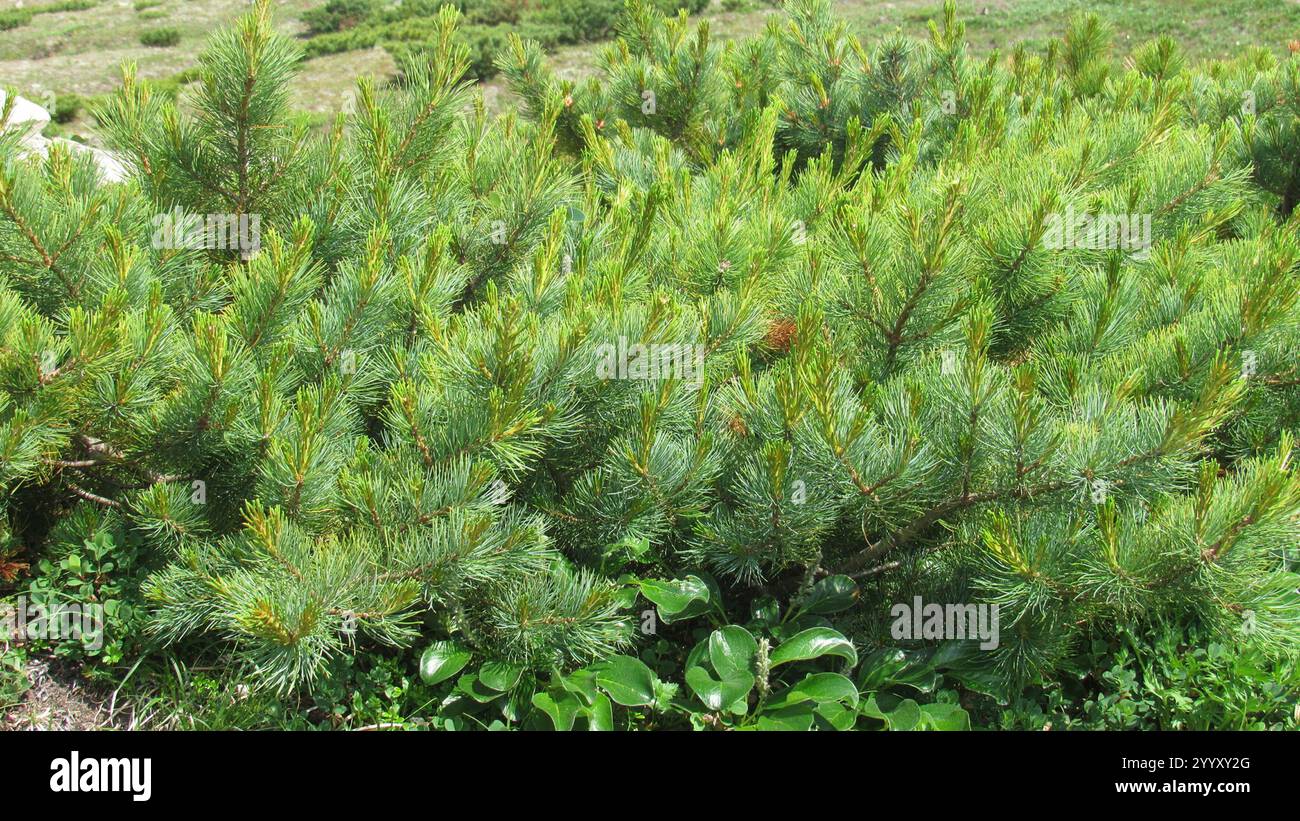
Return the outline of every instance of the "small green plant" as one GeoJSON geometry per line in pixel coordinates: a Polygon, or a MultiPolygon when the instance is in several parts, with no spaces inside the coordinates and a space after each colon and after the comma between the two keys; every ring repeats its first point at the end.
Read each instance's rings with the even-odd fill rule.
{"type": "Polygon", "coordinates": [[[1271,658],[1246,637],[1231,643],[1214,640],[1199,628],[1184,629],[1155,627],[1140,635],[1126,634],[1123,646],[1110,656],[1111,664],[1102,675],[1103,690],[1084,701],[1082,714],[1090,723],[1109,729],[1226,729],[1251,730],[1296,729],[1300,707],[1300,654],[1271,658]]]}
{"type": "Polygon", "coordinates": [[[0,12],[0,31],[11,30],[27,24],[31,20],[33,15],[30,11],[18,10],[0,12]]]}
{"type": "Polygon", "coordinates": [[[371,0],[330,0],[324,6],[306,11],[302,16],[302,20],[308,27],[309,33],[315,34],[344,31],[355,27],[369,20],[376,10],[376,3],[371,0]]]}
{"type": "MultiPolygon", "coordinates": [[[[31,685],[26,672],[27,653],[23,648],[6,644],[5,638],[0,635],[0,711],[4,711],[20,702],[31,685]]],[[[0,612],[4,612],[1,605],[0,612]]]]}
{"type": "Polygon", "coordinates": [[[85,101],[81,96],[74,93],[62,93],[55,96],[55,102],[54,109],[51,113],[52,118],[56,123],[65,124],[70,122],[76,118],[83,108],[85,101]]]}
{"type": "Polygon", "coordinates": [[[142,32],[139,36],[139,40],[143,45],[151,47],[170,47],[178,45],[181,39],[180,31],[172,27],[165,27],[142,32]]]}
{"type": "Polygon", "coordinates": [[[138,540],[120,531],[109,518],[92,522],[84,514],[74,518],[56,537],[53,549],[37,563],[36,573],[26,591],[25,603],[45,614],[76,611],[83,634],[33,637],[32,647],[53,652],[56,657],[98,661],[108,665],[119,663],[139,640],[137,609],[131,602],[138,601],[138,590],[141,579],[138,540]],[[69,537],[79,525],[92,527],[94,531],[79,541],[69,537]]]}

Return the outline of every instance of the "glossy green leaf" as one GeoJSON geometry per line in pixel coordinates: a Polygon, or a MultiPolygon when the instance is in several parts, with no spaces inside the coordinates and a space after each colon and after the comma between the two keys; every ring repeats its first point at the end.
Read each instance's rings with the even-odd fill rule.
{"type": "Polygon", "coordinates": [[[900,731],[906,731],[916,729],[921,719],[921,712],[917,702],[911,699],[904,699],[895,709],[886,714],[885,718],[891,730],[900,731]]]}
{"type": "Polygon", "coordinates": [[[690,575],[680,580],[644,580],[640,582],[641,593],[650,601],[656,605],[661,619],[667,623],[691,617],[706,612],[709,606],[710,592],[708,585],[698,576],[690,575]]]}
{"type": "Polygon", "coordinates": [[[904,651],[898,648],[881,648],[870,653],[863,659],[858,675],[859,688],[863,691],[875,691],[888,686],[894,674],[906,665],[907,657],[904,651]]]}
{"type": "Polygon", "coordinates": [[[715,671],[724,679],[740,673],[753,673],[757,652],[757,641],[745,628],[734,625],[728,625],[713,632],[709,639],[709,659],[715,671]]]}
{"type": "Polygon", "coordinates": [[[932,669],[924,667],[907,667],[894,680],[895,684],[907,686],[921,693],[931,694],[938,686],[941,680],[941,675],[932,669]]]}
{"type": "Polygon", "coordinates": [[[611,658],[597,669],[595,681],[598,686],[605,691],[614,702],[624,706],[641,706],[653,703],[655,698],[655,677],[651,669],[638,659],[627,655],[619,655],[611,658]]]}
{"type": "Polygon", "coordinates": [[[518,682],[522,673],[522,667],[504,662],[493,661],[483,664],[479,671],[479,681],[486,687],[502,692],[512,689],[518,682]]]}
{"type": "Polygon", "coordinates": [[[957,704],[947,703],[932,703],[921,706],[922,723],[932,729],[943,731],[958,731],[970,729],[970,723],[969,714],[957,704]]]}
{"type": "Polygon", "coordinates": [[[978,663],[984,660],[985,652],[979,649],[979,644],[976,640],[960,641],[943,641],[936,647],[929,659],[929,665],[939,671],[955,667],[965,667],[973,663],[978,663]]]}
{"type": "Polygon", "coordinates": [[[768,731],[806,731],[811,729],[814,719],[814,705],[810,702],[790,705],[773,710],[765,710],[758,718],[756,722],[758,729],[768,731]]]}
{"type": "Polygon", "coordinates": [[[598,694],[592,705],[584,710],[588,720],[588,729],[594,731],[612,731],[614,727],[611,701],[603,694],[598,694]]]}
{"type": "Polygon", "coordinates": [[[844,731],[853,729],[857,722],[858,712],[837,701],[818,704],[815,711],[833,730],[844,731]]]}
{"type": "Polygon", "coordinates": [[[439,641],[432,644],[422,653],[419,666],[421,679],[427,684],[435,684],[450,678],[460,672],[470,660],[472,654],[449,641],[439,641]]]}
{"type": "Polygon", "coordinates": [[[531,699],[532,704],[547,715],[551,720],[554,729],[561,731],[571,730],[577,717],[584,707],[574,694],[565,693],[539,692],[534,694],[531,699]]]}
{"type": "Polygon", "coordinates": [[[837,631],[829,628],[820,627],[808,629],[792,636],[773,650],[770,656],[772,668],[788,663],[819,658],[828,655],[838,656],[847,660],[850,666],[857,664],[857,653],[851,642],[837,631]]]}
{"type": "Polygon", "coordinates": [[[649,539],[629,534],[620,541],[606,546],[604,553],[608,555],[623,551],[632,558],[639,558],[647,553],[650,548],[649,539]]]}
{"type": "Polygon", "coordinates": [[[789,702],[812,701],[817,703],[838,702],[846,702],[854,707],[858,704],[859,696],[857,688],[849,678],[837,673],[824,672],[811,674],[792,688],[786,697],[789,702]]]}
{"type": "Polygon", "coordinates": [[[860,712],[865,716],[882,721],[886,721],[886,714],[879,705],[875,694],[870,694],[860,707],[860,712]]]}
{"type": "Polygon", "coordinates": [[[856,600],[859,594],[857,585],[850,577],[842,575],[834,575],[818,581],[801,601],[800,606],[804,612],[823,615],[840,612],[850,607],[856,600]]]}
{"type": "Polygon", "coordinates": [[[560,678],[560,684],[567,691],[576,695],[587,705],[594,703],[598,695],[596,683],[596,671],[590,668],[581,668],[560,678]]]}
{"type": "Polygon", "coordinates": [[[751,604],[751,619],[759,626],[768,627],[778,624],[781,617],[781,608],[779,603],[773,596],[764,596],[754,600],[751,604]]]}
{"type": "Polygon", "coordinates": [[[934,692],[942,678],[933,665],[933,654],[930,650],[906,651],[898,649],[876,650],[864,659],[858,677],[860,690],[871,691],[894,685],[904,685],[923,693],[934,692]]]}
{"type": "Polygon", "coordinates": [[[754,675],[743,672],[736,672],[728,677],[718,679],[702,666],[696,666],[688,669],[685,676],[687,684],[708,709],[716,711],[730,710],[747,697],[755,683],[754,675]]]}
{"type": "Polygon", "coordinates": [[[991,697],[1000,705],[1005,705],[1011,702],[1013,694],[1008,688],[1006,683],[993,669],[955,669],[947,671],[944,676],[958,683],[967,690],[991,697]]]}
{"type": "Polygon", "coordinates": [[[686,661],[683,667],[687,669],[706,663],[708,660],[708,647],[710,637],[705,637],[704,639],[696,643],[690,652],[687,656],[686,661]]]}
{"type": "Polygon", "coordinates": [[[615,592],[614,597],[618,607],[621,609],[629,609],[635,606],[639,591],[639,586],[626,586],[620,588],[615,592]]]}
{"type": "Polygon", "coordinates": [[[500,697],[502,692],[484,686],[475,673],[468,673],[461,676],[457,682],[457,688],[475,701],[482,703],[488,703],[500,697]]]}
{"type": "Polygon", "coordinates": [[[833,624],[824,616],[805,613],[786,622],[774,626],[771,630],[771,637],[778,643],[785,641],[804,631],[818,627],[834,629],[833,624]]]}

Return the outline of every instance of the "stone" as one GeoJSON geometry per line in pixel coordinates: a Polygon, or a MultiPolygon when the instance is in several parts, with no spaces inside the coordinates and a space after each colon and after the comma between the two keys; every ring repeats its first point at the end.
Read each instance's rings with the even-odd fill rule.
{"type": "MultiPolygon", "coordinates": [[[[51,119],[50,114],[43,108],[35,103],[20,96],[16,96],[12,110],[6,123],[5,130],[13,130],[21,133],[21,139],[24,144],[30,141],[43,139],[41,133],[51,119]]],[[[7,93],[0,88],[0,112],[7,103],[7,93]]]]}
{"type": "MultiPolygon", "coordinates": [[[[47,157],[52,146],[58,145],[73,155],[89,154],[94,160],[101,182],[112,183],[125,181],[130,174],[127,168],[113,153],[63,138],[48,138],[41,134],[52,118],[46,109],[18,95],[14,102],[14,106],[4,127],[4,131],[17,131],[20,135],[20,153],[26,156],[47,157]]],[[[4,90],[0,90],[0,111],[2,111],[6,98],[4,90]]]]}

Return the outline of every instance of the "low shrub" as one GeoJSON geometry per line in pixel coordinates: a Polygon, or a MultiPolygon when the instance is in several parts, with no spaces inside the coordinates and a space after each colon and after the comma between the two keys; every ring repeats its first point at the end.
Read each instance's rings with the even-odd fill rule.
{"type": "Polygon", "coordinates": [[[563,43],[575,43],[605,39],[613,33],[614,26],[623,10],[623,0],[542,0],[538,10],[532,17],[536,22],[552,26],[562,32],[563,43]]]}
{"type": "Polygon", "coordinates": [[[52,13],[87,10],[98,6],[98,0],[63,0],[59,2],[41,6],[33,10],[34,14],[52,13]]]}
{"type": "Polygon", "coordinates": [[[375,13],[377,6],[374,0],[330,0],[324,6],[306,11],[302,16],[303,22],[307,24],[310,33],[316,34],[346,31],[368,22],[375,13]]]}
{"type": "Polygon", "coordinates": [[[75,119],[80,112],[84,104],[84,98],[74,93],[56,94],[54,110],[50,112],[53,120],[58,123],[68,123],[75,119]]]}
{"type": "Polygon", "coordinates": [[[26,601],[49,614],[75,607],[82,620],[81,626],[95,625],[81,635],[50,641],[35,641],[35,649],[46,649],[56,657],[84,661],[93,659],[108,665],[117,664],[142,638],[137,610],[131,603],[140,601],[139,588],[143,578],[139,535],[128,532],[116,516],[80,507],[74,515],[62,521],[50,536],[49,549],[37,564],[35,576],[25,592],[26,601]]]}
{"type": "Polygon", "coordinates": [[[364,27],[349,30],[324,34],[309,39],[303,45],[303,57],[308,59],[340,53],[371,48],[379,42],[379,34],[372,29],[364,27]]]}
{"type": "Polygon", "coordinates": [[[180,32],[172,27],[165,27],[142,32],[139,36],[139,41],[144,45],[150,47],[170,47],[178,45],[181,40],[180,32]]]}
{"type": "Polygon", "coordinates": [[[465,16],[467,23],[485,25],[508,24],[517,24],[528,15],[531,4],[522,0],[461,0],[459,5],[465,16]]]}
{"type": "Polygon", "coordinates": [[[8,11],[0,12],[0,31],[11,30],[27,24],[33,16],[32,12],[23,10],[8,11]]]}

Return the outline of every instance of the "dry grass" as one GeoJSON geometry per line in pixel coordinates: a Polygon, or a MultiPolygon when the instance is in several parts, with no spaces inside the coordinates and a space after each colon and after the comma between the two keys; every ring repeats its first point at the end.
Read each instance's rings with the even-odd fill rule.
{"type": "Polygon", "coordinates": [[[19,703],[0,714],[0,730],[71,730],[126,729],[132,726],[134,719],[129,714],[125,715],[112,702],[111,696],[93,692],[68,669],[46,659],[32,659],[27,663],[26,673],[30,686],[19,703]]]}

